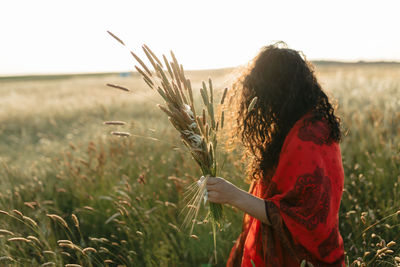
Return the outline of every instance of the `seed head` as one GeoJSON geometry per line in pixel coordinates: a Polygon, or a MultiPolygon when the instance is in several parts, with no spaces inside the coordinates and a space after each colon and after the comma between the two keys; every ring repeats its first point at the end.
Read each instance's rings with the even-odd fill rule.
{"type": "Polygon", "coordinates": [[[248,113],[250,113],[253,109],[257,102],[257,99],[259,98],[255,97],[251,100],[251,101],[248,107],[248,113]]]}
{"type": "Polygon", "coordinates": [[[67,223],[63,218],[58,215],[54,214],[46,214],[47,217],[49,217],[53,220],[58,222],[66,228],[68,228],[68,224],[67,223]]]}
{"type": "Polygon", "coordinates": [[[86,254],[90,252],[97,253],[97,250],[95,248],[91,247],[86,247],[88,248],[85,248],[82,250],[83,254],[86,254]]]}
{"type": "Polygon", "coordinates": [[[124,137],[129,137],[130,135],[130,133],[126,132],[114,132],[114,131],[110,133],[113,135],[124,137]]]}
{"type": "Polygon", "coordinates": [[[75,227],[79,228],[79,221],[76,215],[74,214],[71,215],[73,222],[74,220],[74,223],[75,227]]]}

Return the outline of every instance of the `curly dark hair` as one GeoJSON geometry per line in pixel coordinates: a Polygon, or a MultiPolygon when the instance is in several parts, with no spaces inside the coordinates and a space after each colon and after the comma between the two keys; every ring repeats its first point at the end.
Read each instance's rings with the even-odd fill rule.
{"type": "Polygon", "coordinates": [[[280,152],[286,136],[295,123],[305,114],[312,110],[313,120],[324,120],[329,124],[330,134],[327,140],[337,142],[341,140],[340,120],[334,113],[334,109],[327,96],[323,91],[315,76],[312,64],[306,60],[302,53],[288,48],[285,43],[280,42],[263,48],[233,85],[236,113],[236,128],[234,132],[241,140],[247,151],[253,157],[248,167],[248,171],[252,179],[264,178],[267,182],[273,175],[279,159],[280,152]],[[256,106],[248,112],[248,106],[254,97],[257,97],[256,106]]]}

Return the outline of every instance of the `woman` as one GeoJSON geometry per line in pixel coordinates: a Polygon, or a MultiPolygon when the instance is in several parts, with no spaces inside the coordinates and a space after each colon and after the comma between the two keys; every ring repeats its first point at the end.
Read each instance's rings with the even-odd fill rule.
{"type": "Polygon", "coordinates": [[[248,193],[242,190],[220,177],[210,177],[207,183],[208,199],[212,202],[232,205],[243,211],[244,215],[242,232],[231,251],[227,266],[300,266],[301,262],[307,266],[344,266],[344,256],[343,241],[338,230],[338,214],[343,187],[344,177],[339,142],[341,138],[339,118],[335,116],[333,108],[315,76],[311,65],[297,51],[283,47],[280,43],[263,48],[253,61],[249,68],[234,85],[237,103],[237,133],[248,153],[252,158],[248,168],[252,182],[248,193]],[[249,111],[248,107],[253,98],[257,97],[256,105],[249,111]]]}

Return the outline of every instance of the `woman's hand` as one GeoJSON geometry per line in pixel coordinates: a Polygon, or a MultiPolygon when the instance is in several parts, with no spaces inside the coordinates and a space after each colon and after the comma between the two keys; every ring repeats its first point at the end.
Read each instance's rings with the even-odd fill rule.
{"type": "Polygon", "coordinates": [[[208,200],[211,202],[223,204],[227,204],[234,205],[235,201],[239,194],[240,189],[228,181],[220,177],[209,177],[207,180],[206,188],[208,192],[208,200]]]}
{"type": "Polygon", "coordinates": [[[220,177],[209,177],[207,181],[206,188],[208,192],[208,201],[223,204],[229,204],[239,209],[264,223],[270,225],[270,221],[266,212],[265,200],[252,195],[245,191],[237,187],[231,183],[220,177]]]}

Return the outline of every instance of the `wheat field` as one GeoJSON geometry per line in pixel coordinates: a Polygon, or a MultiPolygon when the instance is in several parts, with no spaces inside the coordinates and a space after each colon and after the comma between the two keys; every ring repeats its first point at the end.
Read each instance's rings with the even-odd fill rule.
{"type": "MultiPolygon", "coordinates": [[[[179,213],[186,204],[183,198],[186,186],[199,179],[201,173],[192,160],[162,112],[155,106],[163,100],[135,74],[126,77],[115,74],[0,78],[0,266],[223,266],[233,244],[240,232],[242,213],[229,207],[224,209],[224,220],[217,234],[218,263],[213,263],[212,229],[204,220],[206,209],[199,216],[193,235],[189,237],[189,229],[180,228],[185,216],[179,213]],[[131,89],[132,93],[106,87],[107,83],[118,84],[131,89]],[[103,121],[123,120],[128,124],[122,126],[103,125],[103,121]],[[130,132],[131,136],[126,138],[110,135],[112,131],[130,132]]],[[[345,178],[345,185],[340,213],[340,228],[345,244],[346,260],[350,266],[399,266],[400,262],[400,188],[400,66],[380,64],[324,64],[316,66],[317,75],[325,91],[336,100],[345,135],[341,144],[345,178]]],[[[235,69],[190,71],[186,75],[191,78],[197,99],[202,80],[213,79],[216,93],[221,94],[224,87],[229,87],[235,76],[235,69]]],[[[245,167],[237,153],[219,154],[225,163],[220,175],[247,191],[249,185],[244,182],[245,167]]]]}

